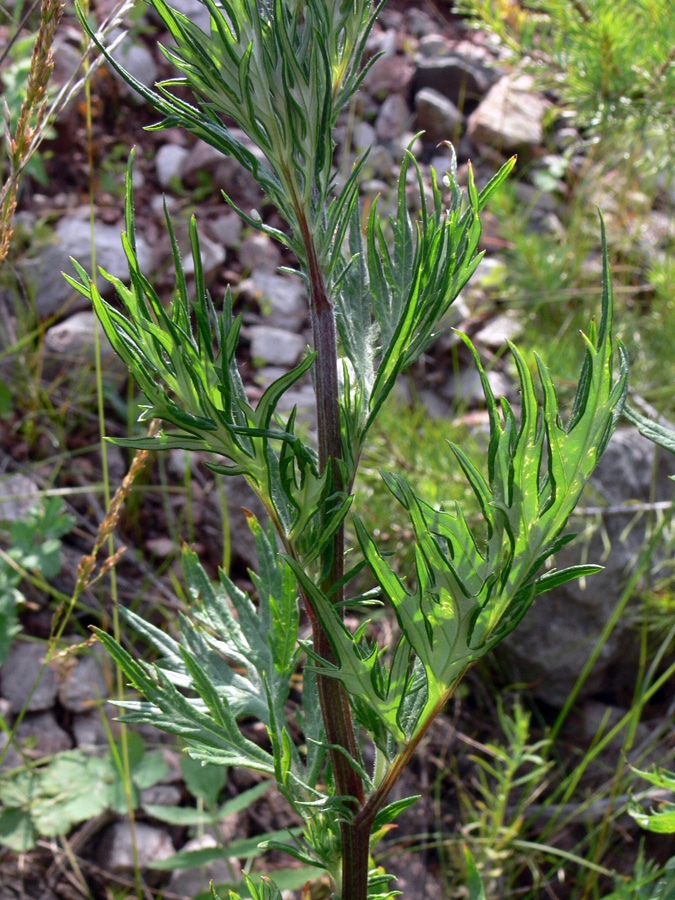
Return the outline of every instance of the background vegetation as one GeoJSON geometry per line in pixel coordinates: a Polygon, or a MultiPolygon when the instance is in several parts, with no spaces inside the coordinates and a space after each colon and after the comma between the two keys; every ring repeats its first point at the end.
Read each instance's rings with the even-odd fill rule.
{"type": "MultiPolygon", "coordinates": [[[[5,260],[0,359],[0,429],[5,471],[19,471],[39,486],[33,510],[4,531],[0,562],[0,665],[18,643],[39,642],[50,664],[64,666],[91,650],[88,626],[95,624],[126,640],[117,621],[120,602],[172,634],[187,594],[171,549],[146,542],[148,523],[161,517],[177,549],[180,539],[199,544],[201,498],[219,495],[221,558],[204,558],[207,568],[232,561],[232,531],[223,483],[210,473],[141,456],[116,496],[131,458],[107,453],[99,436],[137,430],[138,396],[96,356],[75,369],[45,353],[46,327],[28,290],[18,302],[8,289],[20,260],[49,238],[53,214],[35,198],[64,184],[50,164],[59,145],[50,145],[48,46],[54,13],[15,6],[5,27],[1,69],[10,135],[24,134],[6,156],[8,185],[2,196],[5,260]],[[36,88],[28,106],[21,88],[33,65],[36,88]],[[38,211],[29,229],[22,225],[21,210],[38,211]],[[14,197],[19,214],[11,231],[14,197]]],[[[673,203],[672,115],[675,17],[668,3],[544,2],[534,11],[511,1],[471,0],[458,9],[502,44],[508,65],[526,67],[556,102],[544,136],[550,152],[520,163],[516,176],[493,200],[491,211],[504,252],[467,301],[475,321],[497,308],[515,310],[523,347],[536,346],[559,381],[572,385],[580,363],[576,333],[599,303],[597,206],[605,213],[616,296],[616,322],[631,356],[633,402],[652,413],[675,419],[673,203]],[[563,201],[555,230],[539,228],[532,214],[547,194],[563,201]],[[654,211],[661,214],[662,229],[656,237],[649,231],[654,211]]],[[[667,777],[647,789],[632,767],[672,766],[673,585],[666,565],[641,593],[632,581],[616,596],[616,614],[598,640],[598,655],[620,616],[632,615],[639,662],[631,676],[629,698],[605,689],[606,716],[580,740],[574,726],[574,695],[561,712],[541,705],[515,677],[506,657],[480,666],[428,741],[409,787],[421,784],[429,800],[417,832],[414,818],[381,839],[381,862],[420,855],[450,897],[464,895],[467,874],[462,844],[470,846],[488,897],[665,898],[675,895],[671,839],[634,828],[631,813],[645,826],[645,809],[669,799],[672,784],[667,777]]],[[[45,756],[14,739],[25,711],[13,719],[0,707],[0,752],[11,762],[0,779],[0,884],[27,886],[21,867],[53,867],[50,884],[73,883],[73,897],[148,896],[137,857],[132,885],[92,875],[78,855],[82,825],[113,814],[199,833],[260,801],[266,784],[239,787],[231,776],[183,766],[182,803],[161,807],[140,803],[141,791],[159,783],[166,774],[155,734],[145,735],[109,724],[109,746],[102,757],[71,751],[45,756]]],[[[460,396],[446,421],[427,416],[418,400],[432,365],[422,361],[411,377],[409,397],[390,400],[359,484],[369,527],[390,550],[405,549],[411,538],[390,495],[380,492],[377,470],[395,464],[431,502],[469,501],[465,484],[440,448],[444,440],[480,447],[481,439],[460,396]]],[[[96,123],[97,92],[110,89],[91,59],[75,80],[87,86],[82,105],[82,151],[91,169],[77,189],[95,205],[103,187],[120,207],[123,141],[105,136],[106,123],[96,123]]],[[[215,846],[163,862],[164,871],[236,856],[250,873],[266,871],[256,837],[228,838],[217,828],[215,846]]],[[[657,541],[670,531],[670,502],[654,495],[640,565],[648,568],[657,541]]],[[[291,869],[274,877],[292,889],[319,898],[324,887],[316,873],[291,869]]],[[[111,690],[125,696],[124,678],[112,668],[107,672],[111,690]]],[[[135,136],[153,117],[139,108],[132,116],[135,136]]],[[[209,184],[188,191],[184,202],[197,206],[209,184]]],[[[235,559],[232,576],[246,583],[245,565],[235,559]]],[[[376,626],[386,634],[392,623],[375,614],[376,626]]],[[[442,361],[451,366],[454,349],[442,361]]]]}

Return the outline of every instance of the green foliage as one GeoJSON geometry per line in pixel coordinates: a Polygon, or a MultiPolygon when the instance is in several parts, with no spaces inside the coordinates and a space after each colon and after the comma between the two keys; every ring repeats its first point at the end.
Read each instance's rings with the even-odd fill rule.
{"type": "MultiPolygon", "coordinates": [[[[652,832],[670,834],[675,833],[675,802],[664,800],[657,811],[645,812],[643,808],[636,803],[632,805],[629,811],[631,815],[642,828],[652,832]]],[[[635,769],[635,774],[660,789],[666,791],[675,791],[675,774],[659,770],[650,773],[635,769]]]]}
{"type": "Polygon", "coordinates": [[[39,573],[47,580],[53,579],[61,569],[61,538],[71,530],[75,522],[73,517],[64,513],[62,499],[54,497],[48,499],[42,506],[32,509],[24,519],[13,522],[10,531],[10,547],[4,558],[0,560],[0,666],[6,661],[13,641],[20,630],[18,622],[18,609],[25,599],[19,588],[22,580],[22,571],[39,573]]]}
{"type": "MultiPolygon", "coordinates": [[[[612,288],[605,251],[601,322],[590,327],[571,415],[564,424],[549,371],[538,360],[536,382],[518,349],[512,347],[523,397],[519,417],[504,398],[496,402],[476,350],[464,337],[482,380],[491,428],[484,471],[458,445],[449,448],[475,497],[481,521],[472,523],[460,506],[435,508],[395,472],[382,473],[386,486],[410,518],[415,548],[415,579],[385,558],[358,515],[353,517],[359,546],[381,597],[393,608],[401,632],[393,649],[373,643],[365,620],[352,633],[342,618],[345,604],[358,610],[374,597],[356,592],[352,579],[363,563],[344,573],[344,524],[353,501],[352,487],[369,432],[400,375],[429,347],[449,307],[479,264],[480,213],[515,164],[508,162],[480,193],[469,168],[467,196],[459,188],[453,163],[441,186],[433,173],[429,200],[418,164],[408,151],[402,162],[394,212],[385,224],[375,203],[363,230],[358,194],[362,158],[342,186],[334,178],[332,127],[363,76],[358,63],[374,14],[370,0],[264,0],[203,0],[212,17],[208,36],[161,0],[151,0],[176,44],[165,52],[181,75],[151,90],[121,74],[165,116],[157,128],[179,125],[237,159],[255,177],[290,228],[283,233],[238,210],[244,220],[293,249],[309,292],[315,352],[268,387],[254,409],[248,401],[236,360],[240,326],[228,291],[220,312],[205,289],[196,223],[189,230],[196,283],[190,293],[169,217],[176,277],[173,302],[167,310],[137,263],[130,162],[127,178],[126,230],[122,240],[129,266],[130,287],[104,272],[117,291],[119,305],[104,301],[82,266],[68,283],[92,302],[108,338],[147,398],[142,418],[160,418],[167,428],[154,438],[121,440],[122,445],[162,450],[180,448],[216,454],[215,471],[244,476],[271,516],[269,534],[250,516],[259,562],[252,598],[223,573],[214,586],[190,549],[182,555],[191,604],[177,639],[131,612],[121,610],[127,624],[156,650],[157,662],[140,662],[102,630],[98,635],[141,698],[120,701],[127,722],[149,722],[182,738],[192,759],[223,766],[242,765],[271,777],[303,823],[302,835],[268,836],[265,847],[283,849],[304,865],[328,872],[335,894],[343,900],[391,897],[387,875],[372,864],[370,845],[413,798],[384,805],[399,773],[469,667],[514,629],[538,594],[598,567],[540,570],[570,538],[563,529],[623,410],[627,375],[626,353],[619,347],[619,375],[613,373],[612,288]],[[316,386],[320,451],[295,431],[295,410],[284,420],[276,412],[281,397],[310,370],[316,386]],[[374,774],[366,771],[352,719],[377,747],[374,774]],[[313,640],[299,640],[300,600],[309,615],[313,640]],[[259,155],[244,146],[226,123],[232,118],[258,147],[259,155]],[[265,725],[267,741],[253,740],[245,723],[252,718],[265,725]],[[197,106],[176,95],[175,84],[192,89],[197,106]],[[307,657],[302,674],[302,699],[291,690],[307,657]],[[409,182],[417,187],[414,212],[409,209],[409,182]]],[[[195,786],[217,815],[218,780],[195,786]]],[[[277,886],[248,886],[270,900],[278,895],[277,886]]],[[[469,864],[472,895],[481,895],[469,864]]]]}
{"type": "MultiPolygon", "coordinates": [[[[599,330],[593,325],[586,341],[586,357],[569,423],[561,424],[556,393],[548,372],[540,362],[538,369],[544,401],[542,410],[537,407],[534,382],[521,354],[512,346],[520,378],[522,401],[520,425],[505,398],[501,402],[501,416],[477,353],[466,337],[480,373],[490,418],[487,480],[458,446],[451,447],[479,502],[487,534],[478,535],[469,527],[459,505],[453,512],[436,510],[416,496],[401,476],[384,474],[386,484],[410,516],[416,539],[416,587],[411,592],[383,557],[359,520],[355,520],[360,546],[384,594],[394,609],[402,634],[389,671],[383,667],[379,650],[365,645],[345,628],[334,608],[297,565],[293,566],[304,589],[310,596],[337,656],[337,665],[319,664],[319,673],[342,680],[350,693],[368,707],[368,726],[376,719],[396,741],[409,741],[450,694],[468,665],[480,658],[516,627],[536,596],[563,582],[597,571],[598,566],[583,566],[538,574],[542,564],[570,539],[561,533],[592,470],[603,451],[622,408],[626,390],[627,360],[621,348],[621,374],[613,381],[611,335],[611,289],[606,261],[603,315],[599,330]],[[410,669],[413,655],[423,664],[417,669],[410,669]]],[[[386,738],[380,732],[380,746],[385,750],[386,738]]]]}
{"type": "MultiPolygon", "coordinates": [[[[58,754],[47,764],[4,776],[0,783],[0,843],[20,854],[34,847],[38,836],[54,837],[67,834],[76,825],[109,809],[122,814],[128,811],[123,775],[118,764],[120,749],[118,745],[103,757],[88,756],[79,749],[58,754]]],[[[134,805],[138,804],[139,790],[150,787],[167,775],[167,768],[161,752],[147,753],[141,739],[136,735],[129,735],[130,773],[134,805]]]]}
{"type": "Polygon", "coordinates": [[[531,741],[531,716],[517,699],[511,712],[507,712],[499,699],[497,710],[499,726],[503,736],[497,741],[483,745],[481,753],[470,756],[475,765],[472,787],[457,784],[462,811],[462,836],[472,851],[475,868],[483,876],[488,896],[501,896],[515,886],[507,880],[512,869],[508,861],[518,854],[515,843],[521,835],[527,810],[534,796],[541,790],[553,763],[546,759],[549,741],[531,741]]]}
{"type": "Polygon", "coordinates": [[[672,65],[672,49],[675,38],[675,23],[669,3],[657,0],[542,0],[533,10],[501,0],[458,0],[456,9],[475,17],[480,26],[489,28],[520,63],[524,62],[545,87],[556,91],[564,108],[574,113],[576,121],[602,134],[629,125],[644,128],[649,122],[667,128],[672,119],[675,93],[675,72],[672,65]]]}

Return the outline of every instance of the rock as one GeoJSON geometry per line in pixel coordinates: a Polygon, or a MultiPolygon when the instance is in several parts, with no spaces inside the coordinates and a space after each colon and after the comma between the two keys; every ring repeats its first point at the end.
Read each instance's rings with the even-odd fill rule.
{"type": "Polygon", "coordinates": [[[189,150],[175,144],[164,144],[157,152],[155,158],[155,167],[160,185],[164,189],[171,187],[172,182],[176,179],[180,180],[182,171],[187,157],[189,156],[189,150]]]}
{"type": "MultiPolygon", "coordinates": [[[[112,57],[136,80],[146,87],[153,88],[158,78],[158,70],[153,56],[148,47],[127,35],[112,52],[112,57]]],[[[139,103],[145,103],[144,98],[120,76],[117,72],[113,70],[114,77],[121,85],[130,98],[139,103]]],[[[116,37],[113,31],[110,36],[111,42],[116,37]]]]}
{"type": "Polygon", "coordinates": [[[543,118],[549,104],[542,95],[533,90],[533,80],[528,76],[520,76],[508,75],[501,78],[490,90],[474,112],[470,115],[468,125],[468,135],[477,146],[491,146],[508,153],[521,148],[534,149],[543,142],[543,118]]]}
{"type": "Polygon", "coordinates": [[[140,791],[140,800],[141,806],[176,806],[180,805],[182,798],[182,792],[176,785],[168,784],[157,784],[140,791]]]}
{"type": "MultiPolygon", "coordinates": [[[[128,821],[113,823],[105,831],[98,846],[96,856],[97,863],[104,869],[116,875],[125,876],[134,875],[134,844],[131,827],[128,821]]],[[[163,873],[148,868],[149,864],[170,858],[175,852],[168,830],[136,821],[134,830],[139,866],[144,872],[144,876],[151,884],[157,884],[163,877],[163,873]]]]}
{"type": "Polygon", "coordinates": [[[414,67],[405,58],[398,56],[384,56],[377,59],[366,75],[364,81],[364,88],[374,97],[383,99],[391,94],[405,94],[414,76],[414,67]]]}
{"type": "Polygon", "coordinates": [[[21,755],[16,748],[16,744],[13,743],[5,753],[5,749],[8,741],[8,737],[4,731],[0,731],[0,757],[4,753],[4,758],[0,767],[0,772],[7,770],[16,768],[23,765],[23,760],[21,755]]]}
{"type": "Polygon", "coordinates": [[[290,367],[294,366],[299,360],[306,346],[306,342],[302,337],[279,328],[263,325],[265,326],[254,326],[249,329],[249,334],[251,342],[251,355],[255,365],[276,365],[290,367]]]}
{"type": "Polygon", "coordinates": [[[208,224],[208,229],[212,236],[224,246],[229,249],[239,246],[243,224],[241,219],[236,213],[231,212],[212,220],[208,224]]]}
{"type": "MultiPolygon", "coordinates": [[[[450,376],[442,392],[445,397],[456,402],[458,400],[470,405],[484,403],[484,395],[479,373],[475,367],[460,370],[459,376],[450,376]]],[[[492,369],[487,372],[487,377],[495,397],[504,396],[508,397],[512,391],[512,386],[508,378],[501,372],[492,369]]]]}
{"type": "MultiPolygon", "coordinates": [[[[210,31],[211,16],[208,7],[200,0],[171,0],[171,7],[185,16],[195,25],[208,35],[210,31]]],[[[166,45],[170,47],[173,42],[169,40],[166,45]]]]}
{"type": "Polygon", "coordinates": [[[361,152],[373,146],[376,142],[377,135],[374,127],[365,121],[360,121],[355,126],[353,132],[353,147],[357,152],[361,152]]]}
{"type": "MultiPolygon", "coordinates": [[[[45,319],[57,314],[71,297],[75,298],[70,310],[89,307],[85,298],[75,292],[60,274],[64,271],[76,277],[70,258],[74,257],[88,270],[91,254],[91,233],[89,221],[81,218],[68,217],[61,220],[56,228],[54,242],[45,247],[37,258],[27,261],[25,267],[27,279],[36,283],[35,294],[36,311],[41,318],[45,319]]],[[[124,282],[128,284],[128,267],[121,241],[119,227],[94,223],[94,238],[97,265],[124,282]]],[[[153,268],[153,257],[150,248],[142,235],[137,235],[137,254],[141,270],[147,275],[153,268]]],[[[97,280],[99,289],[106,297],[115,292],[111,284],[101,277],[97,280]]]]}
{"type": "MultiPolygon", "coordinates": [[[[516,669],[518,678],[527,681],[533,693],[553,706],[562,706],[614,609],[621,591],[642,557],[648,537],[646,515],[626,529],[636,514],[628,503],[625,514],[599,516],[591,529],[592,519],[572,517],[567,532],[588,529],[587,536],[565,546],[554,558],[557,569],[587,561],[601,564],[606,568],[583,581],[572,581],[537,599],[514,635],[507,638],[505,650],[516,669]]],[[[648,502],[651,496],[653,460],[657,452],[656,496],[663,500],[673,498],[673,484],[668,477],[672,470],[672,456],[664,451],[656,451],[654,445],[632,428],[620,428],[615,432],[591,480],[592,497],[600,496],[614,508],[631,500],[648,502]]],[[[623,616],[603,646],[598,659],[581,692],[582,699],[611,685],[613,690],[632,689],[639,648],[630,616],[623,616]]],[[[645,578],[658,569],[667,551],[662,547],[656,551],[645,578]]]]}
{"type": "Polygon", "coordinates": [[[444,140],[451,141],[456,137],[461,126],[462,120],[462,114],[448,98],[431,88],[424,88],[417,93],[415,100],[418,127],[425,132],[424,138],[426,142],[436,144],[444,140]]]}
{"type": "Polygon", "coordinates": [[[375,130],[378,140],[390,142],[398,140],[404,132],[408,129],[410,117],[410,111],[404,97],[400,94],[392,94],[385,99],[376,118],[375,130]]]}
{"type": "Polygon", "coordinates": [[[264,316],[266,324],[289,331],[296,331],[302,323],[307,313],[307,298],[304,284],[300,278],[288,275],[280,276],[264,271],[253,273],[252,280],[259,305],[264,316]]]}
{"type": "Polygon", "coordinates": [[[316,432],[317,424],[316,399],[315,393],[311,384],[306,384],[292,388],[285,393],[280,400],[277,409],[282,414],[286,414],[290,413],[293,407],[297,407],[297,414],[298,422],[301,422],[309,428],[311,432],[316,432]]]}
{"type": "Polygon", "coordinates": [[[274,242],[265,234],[258,233],[247,237],[242,243],[238,254],[241,265],[248,270],[256,270],[260,272],[274,273],[281,263],[281,252],[274,242]]]}
{"type": "Polygon", "coordinates": [[[72,748],[72,742],[69,736],[58,724],[52,712],[48,711],[26,716],[17,728],[17,738],[25,750],[32,758],[36,759],[55,754],[72,748]]]}
{"type": "MultiPolygon", "coordinates": [[[[204,280],[207,286],[218,276],[226,260],[226,251],[221,244],[214,241],[205,234],[200,226],[198,230],[200,254],[204,280]]],[[[182,259],[183,270],[186,277],[195,276],[195,266],[191,248],[188,252],[189,238],[186,234],[184,241],[184,247],[182,259]]]]}
{"type": "Polygon", "coordinates": [[[435,31],[436,26],[430,15],[422,10],[413,7],[407,11],[406,15],[407,23],[407,31],[416,38],[422,38],[431,34],[435,31]]]}
{"type": "Polygon", "coordinates": [[[433,33],[429,33],[419,40],[418,51],[420,57],[428,59],[437,58],[448,54],[448,48],[446,40],[441,34],[433,33]]]}
{"type": "MultiPolygon", "coordinates": [[[[211,880],[216,888],[221,884],[236,885],[242,880],[242,871],[238,860],[222,858],[214,861],[198,869],[173,871],[168,887],[169,892],[183,895],[187,897],[194,897],[208,889],[211,880]]],[[[218,846],[214,837],[209,834],[205,834],[188,842],[181,848],[182,852],[189,852],[218,846]]]]}
{"type": "MultiPolygon", "coordinates": [[[[93,365],[95,361],[95,351],[96,329],[98,328],[100,349],[102,364],[107,365],[119,359],[100,325],[94,312],[88,311],[80,311],[51,327],[45,333],[44,346],[46,353],[62,361],[79,365],[85,362],[93,365]]],[[[126,371],[121,361],[116,368],[126,371]]]]}
{"type": "Polygon", "coordinates": [[[0,521],[9,522],[24,519],[31,509],[38,505],[41,497],[38,486],[27,477],[19,473],[11,473],[0,477],[0,521]]]}
{"type": "Polygon", "coordinates": [[[21,641],[14,643],[7,660],[0,673],[1,694],[10,702],[12,712],[19,713],[25,705],[28,712],[40,711],[50,709],[55,701],[58,689],[57,675],[53,666],[47,665],[40,675],[45,656],[46,646],[41,643],[29,643],[21,641]],[[28,698],[39,674],[39,678],[32,695],[28,698]]]}
{"type": "MultiPolygon", "coordinates": [[[[604,736],[616,726],[625,715],[627,710],[595,700],[586,700],[583,704],[574,709],[570,717],[569,726],[573,733],[576,740],[582,740],[591,744],[597,741],[600,735],[604,736]]],[[[629,721],[608,744],[608,750],[618,753],[622,750],[629,721]]],[[[634,743],[639,744],[644,740],[649,738],[650,729],[646,722],[639,722],[634,743]]]]}
{"type": "MultiPolygon", "coordinates": [[[[99,710],[92,711],[74,716],[72,722],[72,731],[77,748],[89,749],[107,747],[109,743],[108,736],[99,710]]],[[[103,710],[106,714],[111,712],[111,708],[104,704],[103,710]]],[[[116,737],[116,725],[111,722],[113,733],[116,737]]]]}
{"type": "Polygon", "coordinates": [[[417,92],[422,89],[429,88],[439,92],[461,109],[465,109],[466,103],[474,104],[480,101],[488,91],[494,77],[491,72],[475,62],[453,53],[433,58],[418,57],[414,79],[414,85],[417,92]]]}
{"type": "Polygon", "coordinates": [[[76,714],[90,709],[101,700],[109,696],[108,684],[103,667],[103,654],[98,644],[94,652],[90,651],[86,654],[72,656],[63,664],[61,679],[58,690],[58,696],[61,703],[65,708],[76,714]]]}
{"type": "Polygon", "coordinates": [[[512,341],[516,340],[523,330],[522,324],[518,318],[508,314],[500,314],[489,320],[474,337],[474,343],[483,345],[491,349],[498,349],[503,348],[507,341],[512,341]]]}
{"type": "MultiPolygon", "coordinates": [[[[263,201],[263,193],[252,175],[233,157],[227,156],[204,141],[198,141],[189,151],[188,156],[184,159],[181,171],[181,180],[189,187],[203,186],[203,177],[208,176],[216,195],[220,190],[225,191],[232,201],[243,208],[248,213],[250,208],[260,206],[263,201]]],[[[255,155],[263,160],[261,151],[250,142],[244,133],[236,129],[231,129],[232,133],[255,155]]]]}

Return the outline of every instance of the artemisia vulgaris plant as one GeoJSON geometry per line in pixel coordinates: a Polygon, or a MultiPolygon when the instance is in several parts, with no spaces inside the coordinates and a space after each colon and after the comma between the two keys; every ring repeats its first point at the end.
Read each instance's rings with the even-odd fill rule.
{"type": "MultiPolygon", "coordinates": [[[[254,600],[222,573],[213,585],[190,549],[183,556],[192,602],[177,640],[129,612],[125,618],[160,654],[157,665],[137,661],[102,631],[100,638],[143,699],[125,702],[127,722],[148,722],[180,736],[191,756],[212,764],[245,766],[271,777],[304,824],[303,837],[285,850],[329,874],[335,898],[391,897],[390,879],[372,863],[371,846],[412,798],[388,804],[389,793],[434,718],[441,712],[467,669],[515,628],[537,595],[567,580],[596,571],[596,566],[541,569],[568,539],[564,527],[615,426],[624,402],[628,364],[619,346],[620,371],[613,373],[612,294],[606,258],[601,321],[582,337],[587,350],[570,417],[563,423],[549,373],[538,360],[535,378],[520,352],[511,346],[520,379],[521,407],[517,415],[503,397],[497,402],[470,339],[464,337],[480,374],[490,420],[489,450],[479,465],[453,444],[448,447],[478,498],[484,523],[471,528],[459,507],[433,509],[397,473],[383,473],[384,482],[410,518],[415,537],[415,571],[400,576],[352,508],[352,487],[371,426],[401,373],[427,349],[449,307],[479,264],[480,213],[514,164],[509,161],[480,193],[470,174],[466,197],[450,170],[441,187],[432,173],[431,203],[413,154],[403,155],[394,214],[384,223],[374,203],[363,229],[358,187],[365,155],[342,184],[337,180],[332,133],[339,112],[357,91],[364,75],[360,59],[377,11],[369,0],[202,0],[212,16],[208,35],[162,0],[149,0],[175,42],[164,52],[179,74],[149,90],[109,61],[163,116],[156,129],[179,126],[239,161],[257,181],[286,224],[272,229],[258,214],[236,209],[244,221],[292,250],[307,288],[314,346],[299,365],[269,386],[253,408],[236,365],[240,318],[233,315],[230,293],[217,308],[204,285],[196,223],[190,225],[195,291],[190,294],[168,214],[177,282],[173,302],[166,310],[137,261],[130,175],[128,181],[124,246],[129,263],[130,287],[102,271],[118,292],[118,306],[105,302],[81,265],[70,284],[91,300],[106,333],[147,399],[142,417],[165,423],[157,436],[118,442],[131,447],[209,452],[215,471],[246,479],[268,510],[269,530],[250,520],[260,558],[254,600]],[[354,634],[344,623],[345,608],[363,612],[374,594],[356,596],[343,542],[346,517],[352,517],[362,559],[375,577],[378,598],[391,606],[400,630],[394,646],[379,646],[369,634],[367,618],[354,634]],[[276,411],[281,396],[309,372],[315,385],[318,420],[317,447],[297,434],[295,412],[284,418],[276,411]],[[287,724],[289,691],[302,671],[303,701],[296,728],[287,724]],[[239,721],[253,717],[266,725],[270,743],[262,747],[244,735],[239,721]],[[312,639],[298,640],[300,615],[310,618],[312,639]],[[413,221],[409,209],[410,178],[420,188],[413,221]],[[256,154],[236,136],[243,131],[259,150],[256,154]]],[[[267,882],[253,896],[280,897],[267,882]]]]}

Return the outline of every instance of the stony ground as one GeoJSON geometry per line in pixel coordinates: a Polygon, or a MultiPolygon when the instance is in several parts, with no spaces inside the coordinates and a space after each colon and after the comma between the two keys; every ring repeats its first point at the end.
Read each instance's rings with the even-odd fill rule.
{"type": "MultiPolygon", "coordinates": [[[[28,182],[21,201],[11,274],[1,285],[2,329],[8,350],[19,343],[28,305],[40,331],[40,362],[12,350],[0,362],[2,377],[14,386],[22,378],[25,406],[0,417],[0,515],[5,522],[21,521],[44,489],[62,490],[76,526],[63,543],[63,565],[52,584],[64,596],[71,595],[81,554],[88,553],[103,513],[98,428],[91,390],[94,316],[57,273],[71,270],[71,255],[87,266],[90,254],[87,151],[83,103],[77,102],[57,124],[47,159],[48,187],[28,182]]],[[[364,191],[366,201],[387,204],[402,153],[419,130],[425,133],[412,147],[426,177],[451,165],[448,138],[456,144],[459,178],[466,183],[468,159],[474,160],[479,183],[484,183],[502,159],[517,151],[522,178],[518,185],[535,227],[555,231],[563,214],[566,186],[556,194],[540,194],[534,177],[575,138],[569,126],[544,128],[553,99],[537,92],[528,78],[511,72],[487,38],[450,13],[448,4],[428,0],[415,5],[391,1],[370,38],[368,53],[385,52],[368,75],[356,105],[337,127],[336,163],[347,170],[356,153],[372,145],[364,191]]],[[[177,131],[143,132],[155,117],[104,67],[93,78],[96,264],[124,280],[127,266],[120,245],[123,170],[130,145],[137,144],[134,177],[140,261],[165,296],[170,296],[169,243],[163,223],[162,194],[186,250],[188,215],[197,211],[207,281],[216,301],[230,284],[244,318],[244,375],[252,398],[300,358],[310,338],[301,279],[277,272],[280,265],[294,265],[264,236],[249,233],[219,197],[222,188],[244,209],[255,207],[275,221],[254,183],[233,162],[177,131]]],[[[11,747],[4,767],[14,767],[66,750],[106,752],[109,737],[99,701],[113,692],[113,672],[95,647],[47,667],[31,695],[51,629],[54,606],[38,588],[27,586],[21,636],[0,674],[0,710],[9,725],[26,708],[17,736],[24,754],[11,747]]],[[[180,607],[171,583],[178,534],[193,543],[212,572],[222,560],[223,501],[210,473],[197,460],[188,474],[182,452],[174,452],[145,474],[145,487],[126,509],[116,540],[138,550],[125,555],[118,569],[119,598],[160,622],[180,607]]],[[[41,838],[27,855],[0,850],[0,900],[131,896],[133,884],[130,822],[107,807],[74,828],[66,839],[41,838]]],[[[607,575],[588,592],[561,592],[511,647],[510,661],[549,711],[560,707],[616,599],[607,589],[625,571],[644,535],[638,527],[624,540],[625,519],[616,516],[605,523],[609,540],[623,548],[607,561],[607,575]]],[[[402,819],[386,865],[399,876],[404,895],[432,898],[450,896],[437,849],[410,852],[421,836],[457,827],[459,809],[446,780],[439,803],[433,792],[438,770],[454,754],[466,770],[456,729],[476,742],[490,737],[492,729],[477,718],[477,709],[497,709],[475,677],[470,689],[481,701],[459,702],[436,724],[402,791],[424,793],[424,800],[402,819]]],[[[146,896],[193,897],[204,887],[203,872],[158,873],[147,866],[176,852],[215,846],[209,831],[195,838],[186,826],[164,824],[151,808],[195,805],[173,744],[148,730],[136,830],[146,896]]],[[[453,323],[471,334],[488,362],[495,392],[514,395],[511,369],[500,355],[505,340],[517,337],[522,325],[489,294],[489,278],[509,239],[488,214],[482,242],[488,254],[471,289],[456,303],[453,323]]],[[[459,395],[480,430],[479,387],[463,356],[458,377],[447,362],[457,349],[446,336],[415,374],[419,394],[433,416],[451,416],[459,395]]],[[[578,737],[590,739],[600,718],[615,715],[630,685],[618,676],[634,649],[633,632],[619,628],[587,689],[589,696],[573,726],[578,737]]],[[[652,490],[650,449],[626,431],[616,438],[597,485],[610,504],[650,499],[652,490]]],[[[229,842],[294,825],[270,792],[248,809],[228,816],[217,825],[229,842]]],[[[240,508],[256,506],[244,489],[231,483],[227,496],[233,574],[244,583],[255,556],[240,508]]],[[[148,85],[167,73],[152,28],[141,28],[120,46],[120,60],[148,85]]],[[[131,420],[123,371],[104,343],[108,434],[125,435],[131,420]]],[[[108,580],[83,594],[65,643],[85,640],[88,626],[110,617],[108,580]]],[[[57,55],[57,77],[64,78],[74,54],[73,24],[64,26],[57,55]]],[[[313,426],[311,385],[307,382],[287,397],[313,426]]],[[[113,488],[123,479],[129,460],[112,445],[107,456],[113,488]]],[[[238,861],[212,863],[207,877],[228,881],[238,870],[238,861]]],[[[247,775],[231,772],[225,789],[230,798],[254,784],[247,775]]],[[[193,0],[174,0],[198,22],[204,10],[193,0]]],[[[664,497],[666,466],[657,472],[664,497]]]]}

